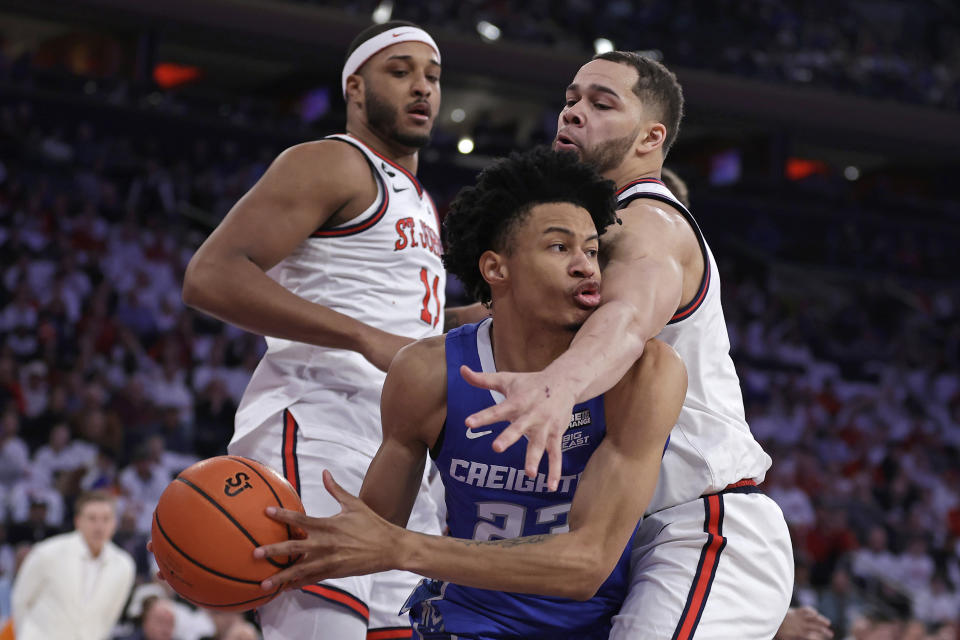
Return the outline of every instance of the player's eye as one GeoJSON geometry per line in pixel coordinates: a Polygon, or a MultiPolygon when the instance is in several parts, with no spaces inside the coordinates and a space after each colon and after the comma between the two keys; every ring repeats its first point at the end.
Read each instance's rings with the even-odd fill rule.
{"type": "Polygon", "coordinates": [[[598,103],[594,103],[595,108],[599,109],[600,110],[608,110],[612,108],[608,105],[603,103],[597,102],[598,103]]]}
{"type": "Polygon", "coordinates": [[[561,252],[566,251],[566,246],[562,243],[557,242],[550,245],[549,248],[552,251],[561,252]]]}
{"type": "Polygon", "coordinates": [[[565,107],[569,108],[576,104],[577,100],[570,98],[569,98],[565,100],[565,107]]]}

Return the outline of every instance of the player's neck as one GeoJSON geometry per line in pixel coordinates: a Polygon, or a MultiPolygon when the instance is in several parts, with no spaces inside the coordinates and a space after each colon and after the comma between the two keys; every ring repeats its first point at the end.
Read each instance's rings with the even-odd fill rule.
{"type": "Polygon", "coordinates": [[[418,150],[385,140],[368,126],[362,123],[348,123],[346,130],[348,134],[358,139],[377,152],[415,175],[418,168],[418,150]]]}
{"type": "Polygon", "coordinates": [[[662,163],[658,161],[649,160],[642,158],[637,158],[630,161],[626,161],[617,167],[604,173],[602,177],[614,181],[618,190],[631,182],[639,179],[648,178],[655,178],[659,180],[661,176],[662,163]]]}
{"type": "Polygon", "coordinates": [[[498,371],[528,372],[542,370],[568,349],[576,332],[559,326],[545,326],[541,323],[533,323],[526,320],[516,313],[499,313],[494,309],[491,337],[494,360],[498,371]]]}

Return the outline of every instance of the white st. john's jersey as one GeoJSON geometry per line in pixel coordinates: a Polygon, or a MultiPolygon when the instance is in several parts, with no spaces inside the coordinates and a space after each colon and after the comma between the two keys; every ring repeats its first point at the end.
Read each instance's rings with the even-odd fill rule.
{"type": "Polygon", "coordinates": [[[622,209],[635,199],[642,198],[668,203],[682,214],[694,230],[703,254],[705,272],[697,294],[690,303],[679,309],[657,337],[674,348],[684,361],[688,376],[688,389],[677,423],[672,430],[663,458],[657,488],[647,512],[651,513],[716,492],[742,480],[762,481],[772,461],[753,437],[745,420],[742,394],[734,364],[729,354],[730,344],[721,304],[720,280],[715,260],[693,216],[659,180],[649,178],[633,181],[618,191],[618,208],[622,209]]]}
{"type": "MultiPolygon", "coordinates": [[[[445,283],[439,220],[435,205],[414,175],[350,135],[333,135],[325,139],[353,146],[366,156],[377,185],[377,199],[365,212],[343,225],[318,229],[267,274],[293,293],[387,332],[418,339],[442,333],[445,283]]],[[[240,439],[273,414],[296,404],[295,417],[306,436],[334,439],[374,455],[382,439],[379,409],[381,389],[385,375],[356,352],[267,337],[267,351],[255,371],[238,409],[234,440],[240,439]]]]}

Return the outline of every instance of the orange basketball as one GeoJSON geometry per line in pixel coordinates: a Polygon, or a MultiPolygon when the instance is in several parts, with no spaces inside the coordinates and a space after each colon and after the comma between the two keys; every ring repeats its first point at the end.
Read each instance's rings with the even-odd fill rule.
{"type": "Polygon", "coordinates": [[[271,505],[304,512],[301,501],[290,483],[274,470],[258,462],[237,456],[220,456],[198,462],[181,472],[164,491],[154,513],[152,532],[153,551],[162,576],[177,593],[199,606],[226,611],[243,611],[257,607],[273,599],[281,591],[264,592],[259,585],[261,581],[291,564],[294,558],[255,559],[252,551],[259,546],[283,541],[294,537],[289,527],[265,516],[265,508],[271,505]]]}

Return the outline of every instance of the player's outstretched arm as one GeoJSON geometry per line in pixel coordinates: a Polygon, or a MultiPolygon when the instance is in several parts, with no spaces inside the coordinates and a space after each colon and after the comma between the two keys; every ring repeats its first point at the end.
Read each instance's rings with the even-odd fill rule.
{"type": "Polygon", "coordinates": [[[267,276],[266,272],[289,254],[303,241],[338,212],[364,209],[376,196],[376,187],[365,158],[347,145],[332,140],[297,145],[283,152],[251,190],[241,198],[191,259],[184,276],[183,297],[185,304],[254,333],[313,344],[358,351],[378,367],[385,370],[396,351],[412,340],[383,332],[323,306],[308,301],[292,293],[267,276]]]}
{"type": "Polygon", "coordinates": [[[476,386],[498,390],[506,396],[506,400],[469,417],[466,426],[476,428],[502,421],[511,423],[493,443],[494,450],[501,451],[527,436],[526,474],[535,478],[543,452],[547,452],[549,460],[548,486],[554,490],[559,482],[561,463],[561,441],[574,405],[609,390],[640,356],[647,341],[657,335],[680,305],[683,287],[683,262],[690,252],[698,250],[695,237],[688,224],[677,214],[637,201],[620,213],[623,223],[609,252],[602,283],[603,303],[579,330],[568,350],[540,373],[465,373],[466,380],[476,386]]]}
{"type": "MultiPolygon", "coordinates": [[[[613,569],[654,491],[664,442],[679,413],[686,387],[686,373],[678,356],[667,346],[656,342],[616,388],[606,395],[607,436],[592,456],[581,478],[569,515],[569,532],[484,542],[421,534],[402,529],[368,513],[366,523],[358,523],[355,532],[338,531],[331,534],[330,524],[341,516],[325,519],[310,518],[294,512],[282,511],[274,517],[310,532],[313,526],[315,542],[327,538],[327,553],[335,557],[342,548],[354,549],[358,538],[368,541],[369,552],[377,558],[365,567],[365,572],[396,568],[473,587],[583,599],[591,597],[613,569]],[[329,544],[332,538],[342,538],[342,544],[329,544]]],[[[302,562],[275,575],[264,587],[286,582],[295,587],[323,578],[349,574],[334,560],[328,573],[315,572],[302,562]]],[[[320,545],[307,540],[295,540],[261,548],[258,553],[273,556],[314,552],[320,545]]],[[[334,494],[349,513],[361,513],[364,503],[342,491],[334,494]]],[[[368,496],[366,482],[363,495],[368,496]]]]}

